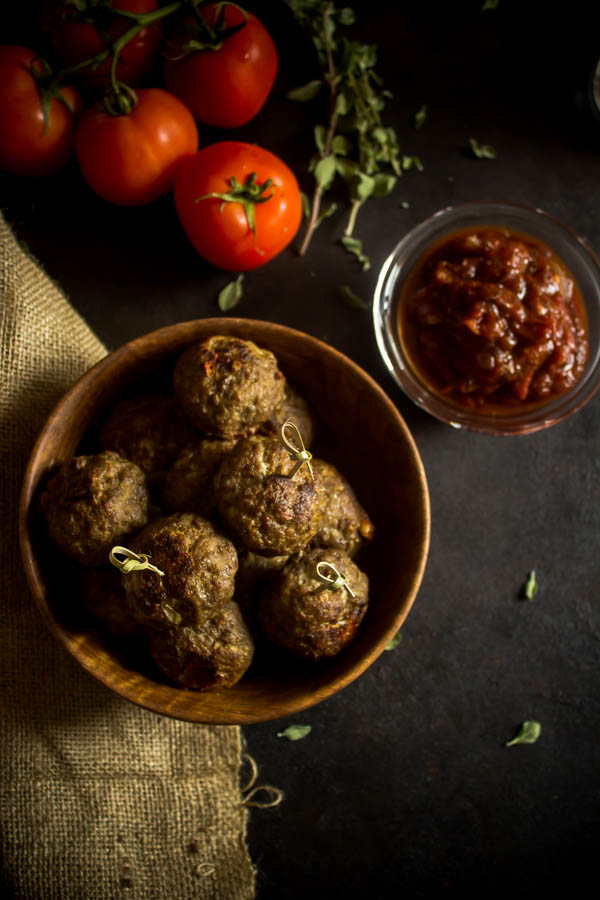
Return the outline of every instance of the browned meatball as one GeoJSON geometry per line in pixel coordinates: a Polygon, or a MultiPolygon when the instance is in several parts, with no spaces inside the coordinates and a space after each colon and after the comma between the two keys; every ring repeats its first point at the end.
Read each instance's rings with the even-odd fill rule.
{"type": "Polygon", "coordinates": [[[123,583],[132,617],[146,627],[167,627],[171,624],[195,627],[206,617],[207,613],[220,607],[233,596],[235,575],[237,570],[237,554],[232,543],[216,531],[210,522],[195,514],[181,513],[159,519],[149,525],[131,542],[130,547],[135,553],[148,555],[153,565],[163,572],[162,576],[147,569],[123,574],[123,583]]]}
{"type": "Polygon", "coordinates": [[[295,465],[288,452],[276,438],[253,436],[241,440],[223,461],[214,481],[219,513],[245,549],[269,555],[285,555],[304,548],[317,531],[320,505],[316,488],[307,467],[303,466],[291,479],[290,475],[295,465]]]}
{"type": "Polygon", "coordinates": [[[298,429],[307,448],[313,443],[316,427],[314,419],[306,402],[296,390],[286,382],[284,402],[263,425],[261,430],[268,434],[277,433],[282,424],[288,420],[292,421],[298,429]]]}
{"type": "Polygon", "coordinates": [[[163,488],[162,498],[165,509],[170,512],[181,511],[194,511],[206,517],[212,517],[217,509],[213,486],[213,478],[222,460],[235,446],[237,440],[224,440],[207,438],[185,448],[168,471],[163,488]]]}
{"type": "Polygon", "coordinates": [[[351,641],[366,612],[368,601],[368,579],[342,550],[317,549],[290,560],[278,576],[265,590],[259,603],[259,618],[264,631],[273,642],[302,658],[316,660],[336,654],[351,641]],[[331,562],[347,581],[355,597],[343,586],[333,590],[324,586],[316,576],[317,563],[331,562]]]}
{"type": "Polygon", "coordinates": [[[148,521],[150,501],[144,473],[138,466],[113,452],[108,451],[95,455],[76,457],[62,467],[50,481],[40,499],[41,509],[46,518],[51,539],[67,554],[83,565],[98,565],[107,561],[111,546],[123,543],[129,535],[140,530],[148,521]]]}
{"type": "Polygon", "coordinates": [[[268,350],[259,348],[252,342],[233,337],[216,336],[188,348],[177,361],[174,373],[174,387],[178,402],[191,423],[200,431],[210,435],[231,438],[252,432],[283,403],[285,379],[279,370],[275,356],[268,350]]]}
{"type": "Polygon", "coordinates": [[[253,643],[236,603],[228,602],[208,616],[197,627],[173,627],[164,631],[157,631],[150,634],[150,650],[156,662],[172,681],[186,688],[205,690],[218,687],[229,687],[239,681],[251,664],[254,650],[253,643]]]}
{"type": "Polygon", "coordinates": [[[140,626],[131,618],[119,572],[114,568],[90,568],[81,569],[81,591],[84,604],[87,610],[93,615],[101,620],[112,633],[124,635],[133,635],[141,632],[140,626]]]}
{"type": "Polygon", "coordinates": [[[367,514],[358,501],[352,489],[348,483],[334,466],[322,460],[313,460],[313,470],[318,474],[317,485],[321,500],[321,514],[318,530],[311,544],[317,547],[330,547],[345,551],[350,557],[354,557],[365,539],[370,540],[374,534],[374,526],[367,514]]]}
{"type": "Polygon", "coordinates": [[[100,431],[100,442],[105,449],[113,450],[139,465],[147,474],[152,475],[165,471],[185,445],[196,437],[173,398],[165,395],[144,395],[123,401],[111,412],[100,431]]]}

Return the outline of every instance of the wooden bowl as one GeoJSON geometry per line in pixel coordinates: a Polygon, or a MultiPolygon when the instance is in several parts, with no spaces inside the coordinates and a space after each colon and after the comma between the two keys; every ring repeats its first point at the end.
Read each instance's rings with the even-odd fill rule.
{"type": "Polygon", "coordinates": [[[428,489],[422,463],[407,425],[380,387],[362,370],[342,354],[311,336],[273,323],[232,318],[215,318],[181,323],[144,335],[113,352],[91,369],[65,395],[50,416],[34,448],[25,475],[20,506],[20,538],[26,576],[41,614],[53,633],[88,672],[119,695],[154,712],[194,722],[236,724],[265,721],[296,712],[324,700],[354,680],[374,662],[403,623],[413,603],[423,575],[429,546],[430,516],[428,489]],[[315,665],[290,659],[282,651],[261,649],[246,676],[232,688],[200,693],[171,686],[148,658],[122,639],[113,638],[82,612],[76,588],[68,588],[65,575],[59,589],[55,581],[57,552],[48,544],[37,500],[52,471],[76,454],[107,411],[138,382],[143,388],[158,371],[167,374],[177,355],[187,346],[217,333],[250,339],[275,353],[284,373],[306,398],[322,424],[328,450],[320,455],[337,465],[353,486],[376,526],[376,537],[359,563],[371,577],[370,606],[354,641],[337,656],[315,665]]]}

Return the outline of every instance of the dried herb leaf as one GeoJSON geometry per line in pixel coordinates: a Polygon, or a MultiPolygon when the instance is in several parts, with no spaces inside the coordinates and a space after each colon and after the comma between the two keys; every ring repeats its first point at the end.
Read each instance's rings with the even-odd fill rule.
{"type": "Polygon", "coordinates": [[[528,575],[527,579],[523,587],[523,595],[526,600],[532,601],[534,597],[538,590],[538,583],[537,583],[535,570],[532,570],[528,575]]]}
{"type": "Polygon", "coordinates": [[[357,294],[347,285],[341,285],[339,291],[341,296],[347,304],[355,308],[366,309],[370,309],[370,304],[357,294]]]}
{"type": "Polygon", "coordinates": [[[297,102],[307,102],[313,99],[318,95],[323,83],[320,79],[316,80],[313,80],[302,86],[291,90],[287,94],[287,98],[297,102]]]}
{"type": "Polygon", "coordinates": [[[238,277],[226,285],[218,294],[218,305],[220,310],[225,312],[235,307],[238,303],[243,295],[243,289],[242,284],[245,276],[241,273],[238,277]]]}
{"type": "Polygon", "coordinates": [[[373,197],[382,197],[388,195],[393,189],[397,181],[396,176],[385,173],[378,173],[373,176],[374,182],[373,197]]]}
{"type": "Polygon", "coordinates": [[[536,721],[529,720],[523,722],[514,738],[504,745],[507,747],[519,744],[531,744],[536,742],[540,736],[541,732],[541,724],[536,721]]]}
{"type": "Polygon", "coordinates": [[[402,156],[401,163],[401,167],[403,171],[409,171],[415,169],[421,172],[425,169],[419,157],[415,156],[406,156],[402,156]]]}
{"type": "Polygon", "coordinates": [[[496,10],[499,4],[499,0],[484,0],[483,4],[480,11],[482,13],[488,10],[496,10]]]}
{"type": "Polygon", "coordinates": [[[315,224],[315,228],[319,226],[322,222],[324,220],[328,218],[336,212],[337,208],[337,203],[333,202],[318,216],[315,224]]]}
{"type": "Polygon", "coordinates": [[[316,145],[319,152],[324,153],[327,140],[327,130],[325,126],[319,124],[315,126],[314,131],[314,136],[316,145]]]}
{"type": "Polygon", "coordinates": [[[417,112],[414,117],[414,124],[416,129],[420,129],[425,122],[427,115],[427,105],[423,105],[417,112]]]}
{"type": "Polygon", "coordinates": [[[402,639],[402,635],[400,630],[389,642],[384,649],[387,651],[391,651],[395,649],[400,643],[402,639]]]}
{"type": "Polygon", "coordinates": [[[482,159],[495,159],[497,155],[496,150],[491,145],[481,144],[474,138],[469,138],[469,145],[475,157],[482,159]]]}
{"type": "Polygon", "coordinates": [[[291,741],[296,741],[304,738],[311,732],[311,725],[289,725],[284,731],[277,733],[277,736],[285,738],[291,741]]]}
{"type": "Polygon", "coordinates": [[[336,159],[334,155],[331,154],[319,160],[315,167],[314,173],[315,179],[319,187],[324,191],[329,187],[336,173],[336,159]]]}
{"type": "Polygon", "coordinates": [[[404,200],[399,203],[400,207],[404,209],[408,209],[410,207],[410,203],[408,201],[404,200]]]}
{"type": "Polygon", "coordinates": [[[340,239],[341,243],[348,252],[355,256],[362,266],[363,270],[368,270],[371,264],[368,256],[363,253],[362,245],[362,241],[348,235],[343,235],[340,239]]]}

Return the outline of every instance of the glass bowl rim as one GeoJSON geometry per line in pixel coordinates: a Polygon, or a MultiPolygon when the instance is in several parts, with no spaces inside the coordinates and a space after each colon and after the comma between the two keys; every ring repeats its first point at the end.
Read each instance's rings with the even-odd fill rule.
{"type": "MultiPolygon", "coordinates": [[[[591,399],[600,386],[600,334],[593,337],[588,328],[590,342],[588,363],[581,379],[570,389],[539,405],[529,406],[521,412],[499,413],[482,413],[446,400],[419,378],[410,365],[388,320],[389,308],[397,286],[401,284],[430,244],[452,230],[453,223],[460,218],[475,219],[479,225],[501,226],[502,214],[523,218],[523,234],[527,234],[527,223],[543,223],[555,231],[557,244],[562,244],[590,266],[595,293],[593,302],[581,291],[589,326],[591,311],[600,317],[600,261],[595,253],[573,228],[555,216],[537,207],[517,202],[489,201],[467,201],[444,207],[420,222],[404,235],[385,260],[379,272],[373,298],[373,323],[379,352],[389,372],[406,395],[420,408],[447,424],[460,429],[495,435],[527,434],[557,424],[578,410],[591,399]],[[410,265],[403,257],[411,253],[410,265]],[[486,215],[491,221],[485,223],[486,215]]],[[[568,265],[576,281],[582,274],[568,265]]],[[[475,223],[465,221],[464,228],[475,223]]],[[[555,251],[560,258],[560,246],[555,251]]]]}

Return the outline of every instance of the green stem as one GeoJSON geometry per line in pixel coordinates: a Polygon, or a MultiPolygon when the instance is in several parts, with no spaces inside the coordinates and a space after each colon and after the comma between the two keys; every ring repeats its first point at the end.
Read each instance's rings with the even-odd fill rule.
{"type": "MultiPolygon", "coordinates": [[[[330,118],[326,141],[320,157],[324,158],[330,155],[332,143],[337,123],[336,102],[336,76],[333,55],[334,45],[328,40],[326,44],[327,56],[328,78],[330,89],[330,118]]],[[[306,254],[317,225],[323,189],[317,184],[313,193],[311,214],[299,252],[300,257],[306,254]]],[[[327,36],[327,17],[333,8],[333,4],[326,4],[323,13],[323,33],[327,36]]]]}
{"type": "Polygon", "coordinates": [[[347,224],[344,233],[345,236],[351,236],[353,232],[358,212],[361,206],[363,201],[354,199],[356,200],[353,200],[347,224]]]}

